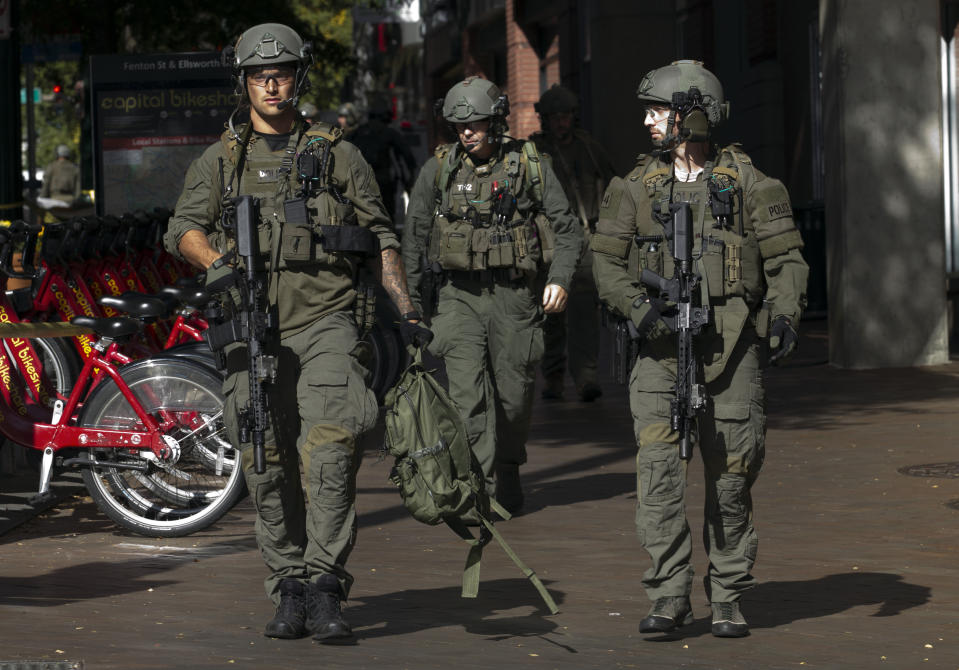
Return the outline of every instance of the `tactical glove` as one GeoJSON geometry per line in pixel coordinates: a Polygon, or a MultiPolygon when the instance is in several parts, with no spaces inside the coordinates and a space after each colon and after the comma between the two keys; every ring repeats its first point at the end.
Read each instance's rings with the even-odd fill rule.
{"type": "Polygon", "coordinates": [[[415,323],[408,320],[402,320],[399,324],[400,334],[405,347],[425,348],[434,338],[434,333],[420,322],[415,323]]]}
{"type": "Polygon", "coordinates": [[[798,346],[798,333],[793,327],[790,319],[785,316],[779,316],[774,321],[770,329],[769,346],[770,354],[768,359],[770,363],[774,363],[787,356],[798,346]]]}
{"type": "Polygon", "coordinates": [[[204,281],[204,290],[212,296],[226,292],[229,298],[219,298],[221,304],[226,305],[229,310],[239,309],[242,304],[240,292],[241,275],[227,263],[225,257],[221,257],[206,270],[204,281]]]}
{"type": "Polygon", "coordinates": [[[631,312],[631,319],[636,328],[638,339],[646,339],[652,334],[654,327],[658,322],[670,330],[674,330],[670,323],[675,321],[668,316],[675,306],[660,298],[647,296],[641,296],[634,301],[631,312]]]}
{"type": "Polygon", "coordinates": [[[212,294],[218,293],[229,289],[235,287],[239,284],[240,276],[228,263],[221,263],[215,262],[207,269],[204,282],[204,286],[206,291],[212,294]]]}

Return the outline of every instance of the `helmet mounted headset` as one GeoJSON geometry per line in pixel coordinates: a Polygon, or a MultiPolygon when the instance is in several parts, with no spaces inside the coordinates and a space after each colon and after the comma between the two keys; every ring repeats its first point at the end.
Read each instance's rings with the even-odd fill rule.
{"type": "Polygon", "coordinates": [[[667,106],[669,110],[666,131],[662,140],[654,140],[654,153],[666,153],[684,142],[708,142],[711,130],[727,120],[729,115],[729,103],[725,100],[721,83],[716,76],[704,67],[702,62],[691,60],[678,60],[667,66],[650,71],[643,79],[637,91],[638,98],[645,104],[667,106]],[[673,133],[674,127],[678,127],[678,133],[673,133]]]}
{"type": "Polygon", "coordinates": [[[234,127],[234,118],[244,105],[249,106],[249,102],[246,87],[246,72],[247,68],[277,66],[288,63],[296,63],[293,92],[291,97],[278,103],[276,108],[280,110],[297,106],[300,96],[309,90],[310,84],[308,73],[314,61],[312,42],[303,41],[294,29],[282,24],[267,23],[251,27],[239,36],[235,45],[224,48],[221,57],[222,62],[230,67],[236,93],[240,96],[238,104],[228,120],[228,126],[233,138],[240,138],[234,127]]]}

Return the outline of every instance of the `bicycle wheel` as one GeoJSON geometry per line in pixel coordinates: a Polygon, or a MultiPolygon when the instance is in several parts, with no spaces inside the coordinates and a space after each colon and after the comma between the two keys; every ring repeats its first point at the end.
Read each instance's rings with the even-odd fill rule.
{"type": "MultiPolygon", "coordinates": [[[[82,365],[77,354],[68,341],[62,338],[36,338],[28,340],[39,357],[40,367],[52,385],[51,391],[55,390],[64,396],[68,396],[79,374],[82,365]]],[[[3,342],[4,350],[12,361],[13,355],[8,344],[3,342]]],[[[28,394],[34,395],[33,391],[28,389],[28,394]]],[[[56,399],[54,395],[51,401],[56,399]]]]}
{"type": "MultiPolygon", "coordinates": [[[[49,398],[47,403],[51,408],[56,396],[54,390],[65,397],[69,395],[79,375],[82,365],[78,355],[68,340],[61,338],[37,338],[29,340],[39,358],[40,366],[52,388],[48,389],[49,398]]],[[[26,465],[36,472],[40,471],[42,459],[42,450],[19,445],[24,449],[26,465]]],[[[25,385],[26,391],[35,401],[40,402],[34,391],[25,385]]],[[[9,346],[4,342],[4,351],[12,358],[9,346]]]]}
{"type": "MultiPolygon", "coordinates": [[[[86,450],[88,459],[97,461],[100,465],[83,466],[82,474],[86,487],[101,511],[126,530],[148,536],[176,537],[196,532],[214,523],[240,499],[246,490],[237,451],[227,440],[222,419],[224,400],[220,389],[222,380],[205,366],[179,357],[156,356],[121,368],[119,372],[146,412],[159,422],[164,433],[176,441],[178,451],[170,460],[159,463],[124,449],[98,448],[86,450]]],[[[84,426],[125,429],[142,428],[142,423],[115,384],[105,381],[98,386],[84,404],[80,422],[84,426]]]]}
{"type": "Polygon", "coordinates": [[[406,356],[399,333],[394,328],[375,323],[364,339],[372,348],[372,376],[370,382],[370,387],[374,392],[378,400],[382,402],[386,394],[396,381],[403,368],[406,356]]]}
{"type": "Polygon", "coordinates": [[[82,367],[82,362],[75,350],[68,341],[62,338],[39,338],[30,340],[40,358],[43,369],[51,383],[59,394],[65,397],[69,396],[82,367]]]}

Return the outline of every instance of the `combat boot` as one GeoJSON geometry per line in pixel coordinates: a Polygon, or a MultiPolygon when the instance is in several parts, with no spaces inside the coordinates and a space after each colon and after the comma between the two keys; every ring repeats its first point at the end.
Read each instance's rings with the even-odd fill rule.
{"type": "Polygon", "coordinates": [[[578,389],[578,391],[581,401],[586,402],[592,402],[603,395],[603,392],[599,385],[593,382],[588,382],[581,385],[578,389]]]}
{"type": "Polygon", "coordinates": [[[512,515],[518,514],[524,506],[524,498],[519,475],[519,466],[515,465],[497,466],[496,482],[495,500],[512,515]]]}
{"type": "Polygon", "coordinates": [[[313,639],[324,644],[334,644],[347,645],[356,643],[350,626],[343,618],[341,612],[341,594],[339,581],[332,574],[323,575],[314,583],[310,585],[310,593],[309,614],[306,624],[307,630],[313,634],[313,639]]]}
{"type": "Polygon", "coordinates": [[[711,632],[713,636],[736,638],[749,636],[749,627],[741,613],[738,601],[711,603],[712,615],[711,632]]]}
{"type": "Polygon", "coordinates": [[[561,372],[548,375],[545,379],[545,387],[541,395],[544,400],[562,400],[564,391],[564,374],[561,372]]]}
{"type": "Polygon", "coordinates": [[[666,633],[685,625],[691,624],[694,619],[691,609],[690,601],[688,596],[680,597],[662,597],[657,599],[646,617],[640,621],[639,629],[641,633],[666,633]]]}
{"type": "Polygon", "coordinates": [[[308,601],[308,590],[306,585],[292,578],[283,578],[279,584],[280,602],[276,610],[274,618],[267,624],[264,632],[265,636],[273,638],[294,639],[305,637],[308,633],[305,625],[307,617],[308,601]]]}

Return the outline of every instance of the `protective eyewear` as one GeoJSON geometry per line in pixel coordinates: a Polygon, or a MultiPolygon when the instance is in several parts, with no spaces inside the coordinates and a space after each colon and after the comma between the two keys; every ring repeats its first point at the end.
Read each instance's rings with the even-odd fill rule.
{"type": "Polygon", "coordinates": [[[669,112],[669,107],[661,105],[651,105],[645,107],[645,115],[651,117],[655,120],[665,119],[669,112]]]}
{"type": "Polygon", "coordinates": [[[274,80],[279,85],[285,85],[290,83],[294,80],[295,74],[295,70],[291,69],[282,69],[280,70],[250,72],[246,77],[247,81],[256,86],[265,87],[270,79],[274,80]]]}

